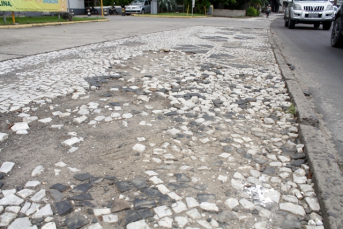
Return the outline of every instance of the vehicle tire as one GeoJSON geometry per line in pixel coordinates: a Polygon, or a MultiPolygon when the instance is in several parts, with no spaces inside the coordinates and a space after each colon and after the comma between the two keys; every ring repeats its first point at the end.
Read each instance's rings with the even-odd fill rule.
{"type": "Polygon", "coordinates": [[[284,26],[287,27],[288,27],[289,23],[289,21],[285,19],[284,18],[285,22],[284,20],[284,26]]]}
{"type": "Polygon", "coordinates": [[[316,22],[315,24],[314,22],[314,28],[319,28],[320,26],[320,22],[316,22]]]}
{"type": "Polygon", "coordinates": [[[112,15],[113,13],[113,12],[110,8],[109,10],[109,14],[112,15]]]}
{"type": "Polygon", "coordinates": [[[141,14],[145,14],[144,8],[143,10],[142,8],[141,14]]]}
{"type": "Polygon", "coordinates": [[[327,21],[323,22],[323,30],[329,30],[331,27],[332,21],[327,21]]]}
{"type": "Polygon", "coordinates": [[[289,29],[294,29],[295,27],[295,20],[292,20],[290,16],[289,19],[289,29]]]}
{"type": "Polygon", "coordinates": [[[343,37],[341,33],[342,33],[342,25],[341,18],[337,18],[334,23],[331,35],[331,46],[334,47],[342,47],[343,45],[343,37]]]}

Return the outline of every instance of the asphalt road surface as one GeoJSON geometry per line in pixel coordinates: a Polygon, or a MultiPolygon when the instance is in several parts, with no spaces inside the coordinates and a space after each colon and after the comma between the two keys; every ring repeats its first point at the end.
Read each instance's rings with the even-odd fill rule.
{"type": "Polygon", "coordinates": [[[272,18],[259,17],[255,18],[223,18],[219,17],[199,18],[164,18],[142,17],[112,15],[107,17],[111,21],[107,22],[102,22],[82,23],[57,26],[34,27],[14,29],[1,29],[0,34],[0,61],[3,60],[15,58],[69,48],[95,43],[110,41],[117,39],[163,31],[190,27],[195,26],[218,26],[268,29],[272,18]]]}
{"type": "Polygon", "coordinates": [[[325,32],[322,28],[316,29],[311,25],[296,24],[295,29],[291,30],[285,27],[283,19],[279,18],[274,21],[271,25],[272,32],[274,32],[281,41],[281,51],[286,58],[287,62],[295,66],[295,71],[299,77],[301,82],[307,87],[310,93],[317,112],[323,116],[324,125],[331,133],[331,138],[334,144],[341,162],[343,161],[343,83],[343,48],[331,48],[330,41],[331,30],[325,32]]]}

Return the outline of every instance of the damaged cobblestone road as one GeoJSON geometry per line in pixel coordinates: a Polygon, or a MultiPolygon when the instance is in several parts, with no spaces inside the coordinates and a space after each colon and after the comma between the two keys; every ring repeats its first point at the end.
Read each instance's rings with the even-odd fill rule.
{"type": "Polygon", "coordinates": [[[321,213],[302,145],[298,140],[298,125],[293,115],[288,112],[291,102],[268,40],[268,30],[225,27],[198,26],[189,28],[156,33],[0,62],[1,166],[0,227],[15,228],[88,228],[126,228],[130,229],[145,228],[256,228],[323,228],[321,213]]]}

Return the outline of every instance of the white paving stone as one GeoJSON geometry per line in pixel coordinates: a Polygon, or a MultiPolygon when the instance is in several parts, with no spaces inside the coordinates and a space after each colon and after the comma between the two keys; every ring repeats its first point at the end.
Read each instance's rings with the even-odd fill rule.
{"type": "Polygon", "coordinates": [[[25,213],[28,217],[29,216],[36,212],[40,207],[41,205],[36,203],[32,203],[30,207],[25,213]]]}
{"type": "Polygon", "coordinates": [[[94,215],[97,216],[106,215],[111,213],[111,209],[109,208],[104,208],[100,209],[93,209],[94,215]]]}
{"type": "Polygon", "coordinates": [[[107,215],[103,215],[102,217],[104,222],[107,223],[113,223],[118,222],[118,216],[113,214],[109,214],[107,215]]]}
{"type": "Polygon", "coordinates": [[[277,190],[271,189],[267,189],[265,190],[264,190],[263,194],[264,198],[268,198],[275,202],[275,203],[279,203],[281,194],[277,190]]]}
{"type": "Polygon", "coordinates": [[[244,198],[240,200],[239,199],[239,203],[244,207],[242,208],[253,210],[255,207],[255,205],[250,201],[244,198]]]}
{"type": "Polygon", "coordinates": [[[187,197],[185,198],[187,203],[188,208],[192,208],[200,206],[197,200],[193,197],[187,197]]]}
{"type": "Polygon", "coordinates": [[[84,116],[77,117],[79,118],[74,118],[73,121],[78,124],[80,124],[88,119],[88,117],[83,115],[84,116]]]}
{"type": "Polygon", "coordinates": [[[17,195],[24,199],[30,196],[34,193],[35,193],[35,191],[30,189],[24,189],[20,190],[18,193],[17,191],[17,195]]]}
{"type": "Polygon", "coordinates": [[[162,180],[155,176],[152,177],[148,179],[153,182],[155,185],[163,183],[163,181],[162,180]]]}
{"type": "Polygon", "coordinates": [[[16,193],[16,189],[10,189],[6,190],[2,190],[2,193],[5,197],[11,194],[15,194],[16,193]]]}
{"type": "Polygon", "coordinates": [[[187,210],[187,208],[186,204],[181,201],[177,201],[176,203],[172,204],[172,208],[175,213],[180,213],[187,210]]]}
{"type": "Polygon", "coordinates": [[[64,141],[61,143],[62,145],[71,147],[75,144],[81,142],[81,139],[80,139],[76,137],[73,137],[69,139],[64,141]]]}
{"type": "Polygon", "coordinates": [[[205,211],[216,212],[220,211],[219,210],[219,209],[216,204],[213,203],[203,202],[201,203],[200,204],[200,208],[205,211]]]}
{"type": "Polygon", "coordinates": [[[146,224],[145,220],[142,220],[134,222],[128,224],[126,227],[128,229],[150,229],[150,228],[148,224],[146,224]]]}
{"type": "Polygon", "coordinates": [[[26,122],[22,122],[20,123],[16,123],[10,128],[15,132],[16,132],[20,130],[25,130],[29,129],[29,127],[27,123],[26,122]]]}
{"type": "Polygon", "coordinates": [[[162,206],[156,207],[153,209],[154,211],[158,216],[160,218],[167,216],[172,216],[173,213],[172,213],[171,209],[164,205],[162,206]]]}
{"type": "Polygon", "coordinates": [[[0,172],[3,173],[7,174],[8,173],[12,170],[15,164],[14,162],[3,162],[0,168],[0,172]]]}
{"type": "Polygon", "coordinates": [[[31,188],[29,187],[34,188],[41,184],[41,182],[39,181],[29,181],[25,184],[25,188],[31,188]]]}
{"type": "Polygon", "coordinates": [[[182,228],[186,225],[187,225],[189,221],[188,221],[187,217],[178,216],[174,218],[176,219],[175,220],[180,228],[182,228]]]}
{"type": "Polygon", "coordinates": [[[186,212],[187,215],[193,219],[200,219],[201,217],[201,216],[197,208],[193,208],[195,209],[192,209],[186,212]]]}
{"type": "Polygon", "coordinates": [[[23,217],[25,218],[19,218],[15,220],[14,221],[14,222],[9,225],[8,229],[37,229],[37,227],[35,224],[33,227],[28,217],[23,217]]]}
{"type": "Polygon", "coordinates": [[[17,206],[24,202],[24,200],[18,197],[14,194],[10,194],[6,196],[0,200],[0,205],[2,206],[9,205],[13,205],[17,206]]]}
{"type": "Polygon", "coordinates": [[[45,206],[40,209],[35,213],[32,216],[33,219],[38,219],[44,217],[52,216],[53,214],[53,210],[52,212],[51,206],[50,204],[46,204],[45,206]]]}
{"type": "Polygon", "coordinates": [[[196,222],[202,226],[203,227],[207,229],[212,229],[212,225],[208,222],[205,220],[197,220],[196,222]]]}
{"type": "Polygon", "coordinates": [[[137,144],[133,146],[133,150],[137,151],[141,153],[143,153],[145,151],[146,147],[145,145],[141,144],[137,144]]]}
{"type": "Polygon", "coordinates": [[[305,200],[306,202],[309,206],[312,211],[318,212],[320,210],[320,206],[317,198],[315,197],[305,197],[305,200]]]}
{"type": "Polygon", "coordinates": [[[43,173],[44,171],[44,167],[40,165],[36,167],[35,168],[32,172],[31,175],[32,177],[37,176],[43,173]]]}
{"type": "Polygon", "coordinates": [[[158,190],[163,194],[166,194],[170,192],[170,191],[165,185],[161,184],[155,186],[159,189],[158,190]]]}
{"type": "Polygon", "coordinates": [[[8,134],[6,133],[0,133],[0,142],[2,142],[6,140],[7,138],[8,140],[8,134]]]}
{"type": "Polygon", "coordinates": [[[45,189],[43,189],[41,190],[34,195],[32,196],[30,200],[34,202],[38,202],[42,201],[43,197],[44,199],[46,195],[46,193],[45,189]]]}
{"type": "Polygon", "coordinates": [[[239,204],[238,200],[234,198],[230,198],[226,200],[225,203],[226,206],[230,208],[228,209],[232,209],[238,206],[239,204]]]}
{"type": "Polygon", "coordinates": [[[162,218],[162,219],[158,221],[159,226],[161,227],[168,228],[172,228],[173,219],[169,217],[166,217],[162,218]]]}
{"type": "Polygon", "coordinates": [[[10,206],[6,207],[5,211],[8,212],[12,212],[18,214],[21,208],[20,206],[10,206]]]}
{"type": "Polygon", "coordinates": [[[303,207],[302,206],[291,203],[281,203],[279,204],[280,210],[281,210],[289,212],[295,214],[295,215],[304,216],[306,215],[306,213],[303,207]]]}
{"type": "MultiPolygon", "coordinates": [[[[44,226],[43,225],[41,229],[57,229],[57,227],[55,223],[56,222],[48,222],[50,223],[46,223],[44,226]]],[[[98,228],[92,228],[93,229],[101,229],[102,227],[98,228]]],[[[90,227],[87,229],[91,228],[92,227],[90,227]]]]}
{"type": "Polygon", "coordinates": [[[50,118],[40,119],[37,121],[43,123],[48,123],[52,121],[52,118],[48,117],[50,118]]]}
{"type": "Polygon", "coordinates": [[[174,192],[169,192],[167,195],[171,198],[177,201],[182,199],[183,198],[174,192]]]}
{"type": "Polygon", "coordinates": [[[17,214],[9,212],[6,212],[1,215],[0,216],[0,227],[5,227],[9,225],[12,221],[13,220],[17,217],[17,214]]]}
{"type": "Polygon", "coordinates": [[[223,183],[227,181],[228,177],[227,176],[219,175],[217,179],[220,181],[224,182],[223,183]]]}

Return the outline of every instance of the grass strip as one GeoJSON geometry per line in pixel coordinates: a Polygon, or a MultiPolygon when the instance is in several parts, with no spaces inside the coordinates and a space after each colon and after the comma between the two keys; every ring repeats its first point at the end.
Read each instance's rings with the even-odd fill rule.
{"type": "MultiPolygon", "coordinates": [[[[163,16],[185,16],[192,17],[192,14],[190,13],[189,12],[187,16],[187,13],[159,13],[156,15],[163,16]]],[[[209,15],[201,14],[193,14],[194,17],[202,16],[201,17],[207,16],[209,15]]]]}

